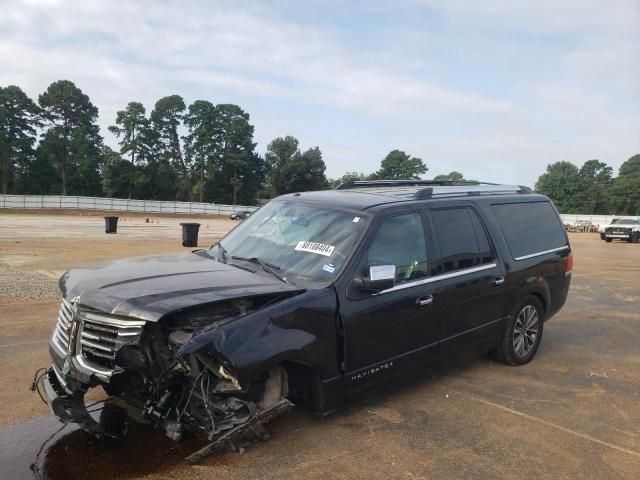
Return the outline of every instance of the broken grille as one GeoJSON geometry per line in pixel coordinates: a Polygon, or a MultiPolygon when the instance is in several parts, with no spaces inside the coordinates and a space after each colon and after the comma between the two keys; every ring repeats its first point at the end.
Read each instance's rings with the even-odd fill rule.
{"type": "Polygon", "coordinates": [[[76,310],[74,306],[69,302],[63,298],[60,308],[55,329],[54,328],[53,340],[63,352],[68,352],[71,339],[73,321],[76,310]]]}
{"type": "Polygon", "coordinates": [[[136,344],[139,340],[146,321],[133,320],[111,316],[95,312],[81,311],[79,317],[81,321],[80,338],[80,344],[81,352],[87,361],[108,368],[115,368],[115,361],[117,353],[122,346],[136,344]]]}

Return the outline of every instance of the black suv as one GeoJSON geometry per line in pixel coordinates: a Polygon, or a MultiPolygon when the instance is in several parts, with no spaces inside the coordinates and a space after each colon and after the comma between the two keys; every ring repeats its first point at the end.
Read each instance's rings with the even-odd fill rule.
{"type": "Polygon", "coordinates": [[[88,388],[100,385],[110,394],[138,407],[145,419],[177,440],[185,429],[210,439],[212,443],[190,458],[194,462],[234,435],[292,406],[290,399],[302,399],[315,415],[328,415],[357,394],[448,362],[457,357],[491,351],[511,366],[530,362],[540,344],[544,323],[562,307],[568,294],[573,261],[570,246],[558,214],[549,199],[523,187],[473,183],[463,185],[429,181],[380,181],[347,183],[331,191],[306,192],[280,196],[257,211],[213,247],[188,253],[133,258],[76,269],[66,272],[59,282],[64,298],[50,344],[53,363],[41,382],[52,410],[62,422],[79,422],[86,430],[101,431],[84,406],[83,397],[88,388]]]}

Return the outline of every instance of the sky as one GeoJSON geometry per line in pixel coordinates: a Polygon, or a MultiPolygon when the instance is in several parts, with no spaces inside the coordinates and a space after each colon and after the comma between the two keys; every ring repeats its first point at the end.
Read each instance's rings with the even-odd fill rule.
{"type": "Polygon", "coordinates": [[[250,114],[260,153],[273,138],[290,134],[298,138],[303,149],[319,145],[327,167],[327,177],[336,178],[348,171],[374,172],[388,151],[396,148],[423,159],[429,169],[425,178],[458,170],[467,178],[532,186],[549,163],[564,160],[580,165],[588,159],[600,159],[616,169],[640,149],[640,0],[399,0],[391,2],[365,1],[265,1],[1,0],[0,5],[0,85],[18,85],[35,100],[53,80],[69,79],[85,92],[99,109],[101,130],[107,144],[117,146],[107,128],[129,101],[141,101],[149,112],[158,98],[177,93],[189,103],[197,99],[237,104],[250,114]]]}

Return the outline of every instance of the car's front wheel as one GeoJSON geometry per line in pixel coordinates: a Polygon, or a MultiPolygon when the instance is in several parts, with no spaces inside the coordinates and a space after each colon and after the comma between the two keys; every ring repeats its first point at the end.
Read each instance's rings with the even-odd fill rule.
{"type": "Polygon", "coordinates": [[[528,363],[534,356],[538,348],[541,341],[543,330],[544,310],[540,301],[536,296],[528,296],[514,311],[510,322],[504,334],[500,344],[495,351],[495,356],[501,361],[510,365],[522,365],[528,363]]]}
{"type": "Polygon", "coordinates": [[[605,240],[608,244],[609,243],[613,240],[610,238],[605,238],[605,240]]]}

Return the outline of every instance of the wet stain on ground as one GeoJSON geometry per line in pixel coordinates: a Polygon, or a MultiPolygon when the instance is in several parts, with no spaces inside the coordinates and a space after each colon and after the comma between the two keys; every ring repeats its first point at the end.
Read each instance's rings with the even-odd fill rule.
{"type": "Polygon", "coordinates": [[[48,415],[14,426],[0,429],[0,460],[2,478],[19,480],[24,479],[70,480],[81,479],[99,480],[104,479],[125,479],[165,470],[182,462],[188,455],[202,446],[204,441],[193,437],[186,437],[180,442],[174,442],[148,426],[128,417],[126,421],[126,433],[121,438],[97,437],[83,431],[72,425],[63,426],[55,417],[48,415]]]}

